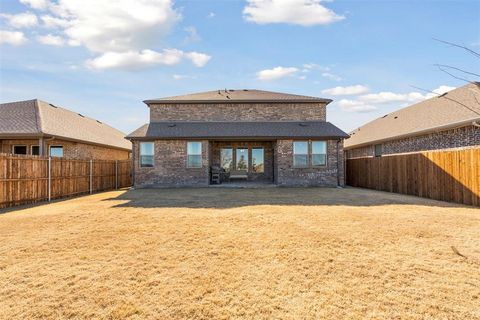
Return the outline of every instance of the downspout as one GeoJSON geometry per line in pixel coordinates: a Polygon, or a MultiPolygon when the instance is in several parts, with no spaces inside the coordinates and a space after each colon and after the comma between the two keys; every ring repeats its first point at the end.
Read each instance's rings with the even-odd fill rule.
{"type": "Polygon", "coordinates": [[[337,168],[337,187],[340,187],[340,179],[339,162],[340,162],[339,155],[339,146],[341,139],[338,139],[336,145],[336,150],[337,156],[336,154],[337,162],[336,160],[337,168]]]}
{"type": "Polygon", "coordinates": [[[42,143],[43,145],[42,150],[43,148],[43,153],[40,154],[43,156],[49,156],[49,152],[47,144],[48,141],[51,141],[55,139],[55,136],[51,136],[50,138],[43,138],[43,143],[42,143]]]}

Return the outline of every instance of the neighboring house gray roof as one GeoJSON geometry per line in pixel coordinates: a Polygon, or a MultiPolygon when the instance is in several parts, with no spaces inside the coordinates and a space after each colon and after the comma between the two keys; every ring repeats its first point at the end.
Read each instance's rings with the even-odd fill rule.
{"type": "Polygon", "coordinates": [[[84,116],[75,112],[36,99],[32,100],[7,103],[0,104],[0,137],[53,136],[60,138],[73,140],[131,150],[131,142],[124,138],[125,134],[99,121],[84,116]]]}
{"type": "Polygon", "coordinates": [[[349,136],[337,127],[328,122],[318,121],[308,121],[300,122],[296,121],[252,122],[219,122],[215,121],[207,122],[188,122],[176,121],[174,122],[154,122],[141,127],[127,136],[128,139],[132,139],[145,140],[158,138],[171,139],[201,138],[214,139],[220,139],[224,138],[233,139],[243,139],[247,138],[258,139],[273,138],[271,139],[284,138],[345,138],[349,136]]]}
{"type": "Polygon", "coordinates": [[[346,149],[350,149],[358,147],[381,142],[426,134],[433,132],[466,125],[475,121],[480,120],[480,83],[471,83],[448,92],[448,93],[435,97],[388,114],[380,118],[370,122],[351,132],[351,137],[345,141],[344,145],[346,149]]]}
{"type": "Polygon", "coordinates": [[[269,102],[284,103],[329,103],[333,100],[321,98],[299,95],[274,92],[258,90],[247,89],[231,90],[224,89],[218,90],[170,97],[146,100],[143,102],[147,104],[160,103],[237,103],[265,103],[269,102]]]}

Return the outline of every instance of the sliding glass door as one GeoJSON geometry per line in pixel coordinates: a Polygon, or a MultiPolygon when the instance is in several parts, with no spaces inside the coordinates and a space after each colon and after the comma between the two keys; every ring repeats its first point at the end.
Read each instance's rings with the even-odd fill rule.
{"type": "Polygon", "coordinates": [[[248,171],[249,161],[248,148],[237,148],[236,151],[236,170],[248,171]]]}

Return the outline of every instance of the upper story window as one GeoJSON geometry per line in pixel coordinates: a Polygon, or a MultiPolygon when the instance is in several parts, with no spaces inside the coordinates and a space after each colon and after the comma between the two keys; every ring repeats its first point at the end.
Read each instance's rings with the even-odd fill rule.
{"type": "Polygon", "coordinates": [[[154,142],[141,142],[140,145],[140,167],[153,167],[154,165],[154,142]]]}
{"type": "Polygon", "coordinates": [[[51,157],[63,157],[64,155],[64,153],[63,146],[50,146],[50,153],[49,153],[51,157]]]}
{"type": "Polygon", "coordinates": [[[295,141],[293,144],[293,152],[294,156],[293,163],[294,167],[307,167],[308,165],[308,141],[295,141]]]}
{"type": "Polygon", "coordinates": [[[374,153],[375,157],[381,157],[383,152],[382,144],[378,144],[374,146],[374,153]]]}
{"type": "Polygon", "coordinates": [[[12,153],[14,154],[21,155],[26,155],[27,153],[27,146],[23,145],[14,145],[12,149],[12,153]]]}
{"type": "Polygon", "coordinates": [[[194,141],[196,142],[187,142],[187,167],[190,168],[201,168],[202,166],[202,142],[198,142],[194,141]]]}
{"type": "Polygon", "coordinates": [[[327,145],[326,141],[312,141],[312,166],[325,166],[327,162],[327,145]]]}

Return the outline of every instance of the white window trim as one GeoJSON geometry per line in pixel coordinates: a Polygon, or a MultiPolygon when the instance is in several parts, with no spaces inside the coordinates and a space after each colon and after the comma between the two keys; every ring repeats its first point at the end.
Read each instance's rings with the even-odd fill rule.
{"type": "Polygon", "coordinates": [[[203,143],[200,141],[190,140],[192,141],[187,141],[186,146],[186,156],[187,154],[186,161],[186,168],[191,169],[202,169],[203,167],[203,143]],[[189,154],[188,151],[188,144],[190,143],[200,143],[200,154],[189,154]],[[188,158],[190,155],[195,156],[200,156],[201,159],[200,166],[189,166],[189,163],[188,158]]]}
{"type": "Polygon", "coordinates": [[[328,162],[328,141],[324,140],[310,140],[310,152],[311,164],[312,168],[325,167],[327,166],[328,162]],[[314,165],[313,162],[313,154],[314,156],[313,149],[313,142],[324,142],[325,144],[325,164],[319,165],[314,165]]]}
{"type": "Polygon", "coordinates": [[[11,153],[14,154],[15,154],[15,147],[25,147],[26,149],[26,154],[24,155],[28,155],[28,145],[12,145],[11,153]]]}
{"type": "Polygon", "coordinates": [[[140,168],[145,169],[150,169],[155,167],[155,141],[143,141],[139,143],[138,152],[138,164],[140,168]],[[144,143],[152,143],[153,145],[153,161],[152,166],[142,166],[142,160],[141,145],[144,143]]]}

